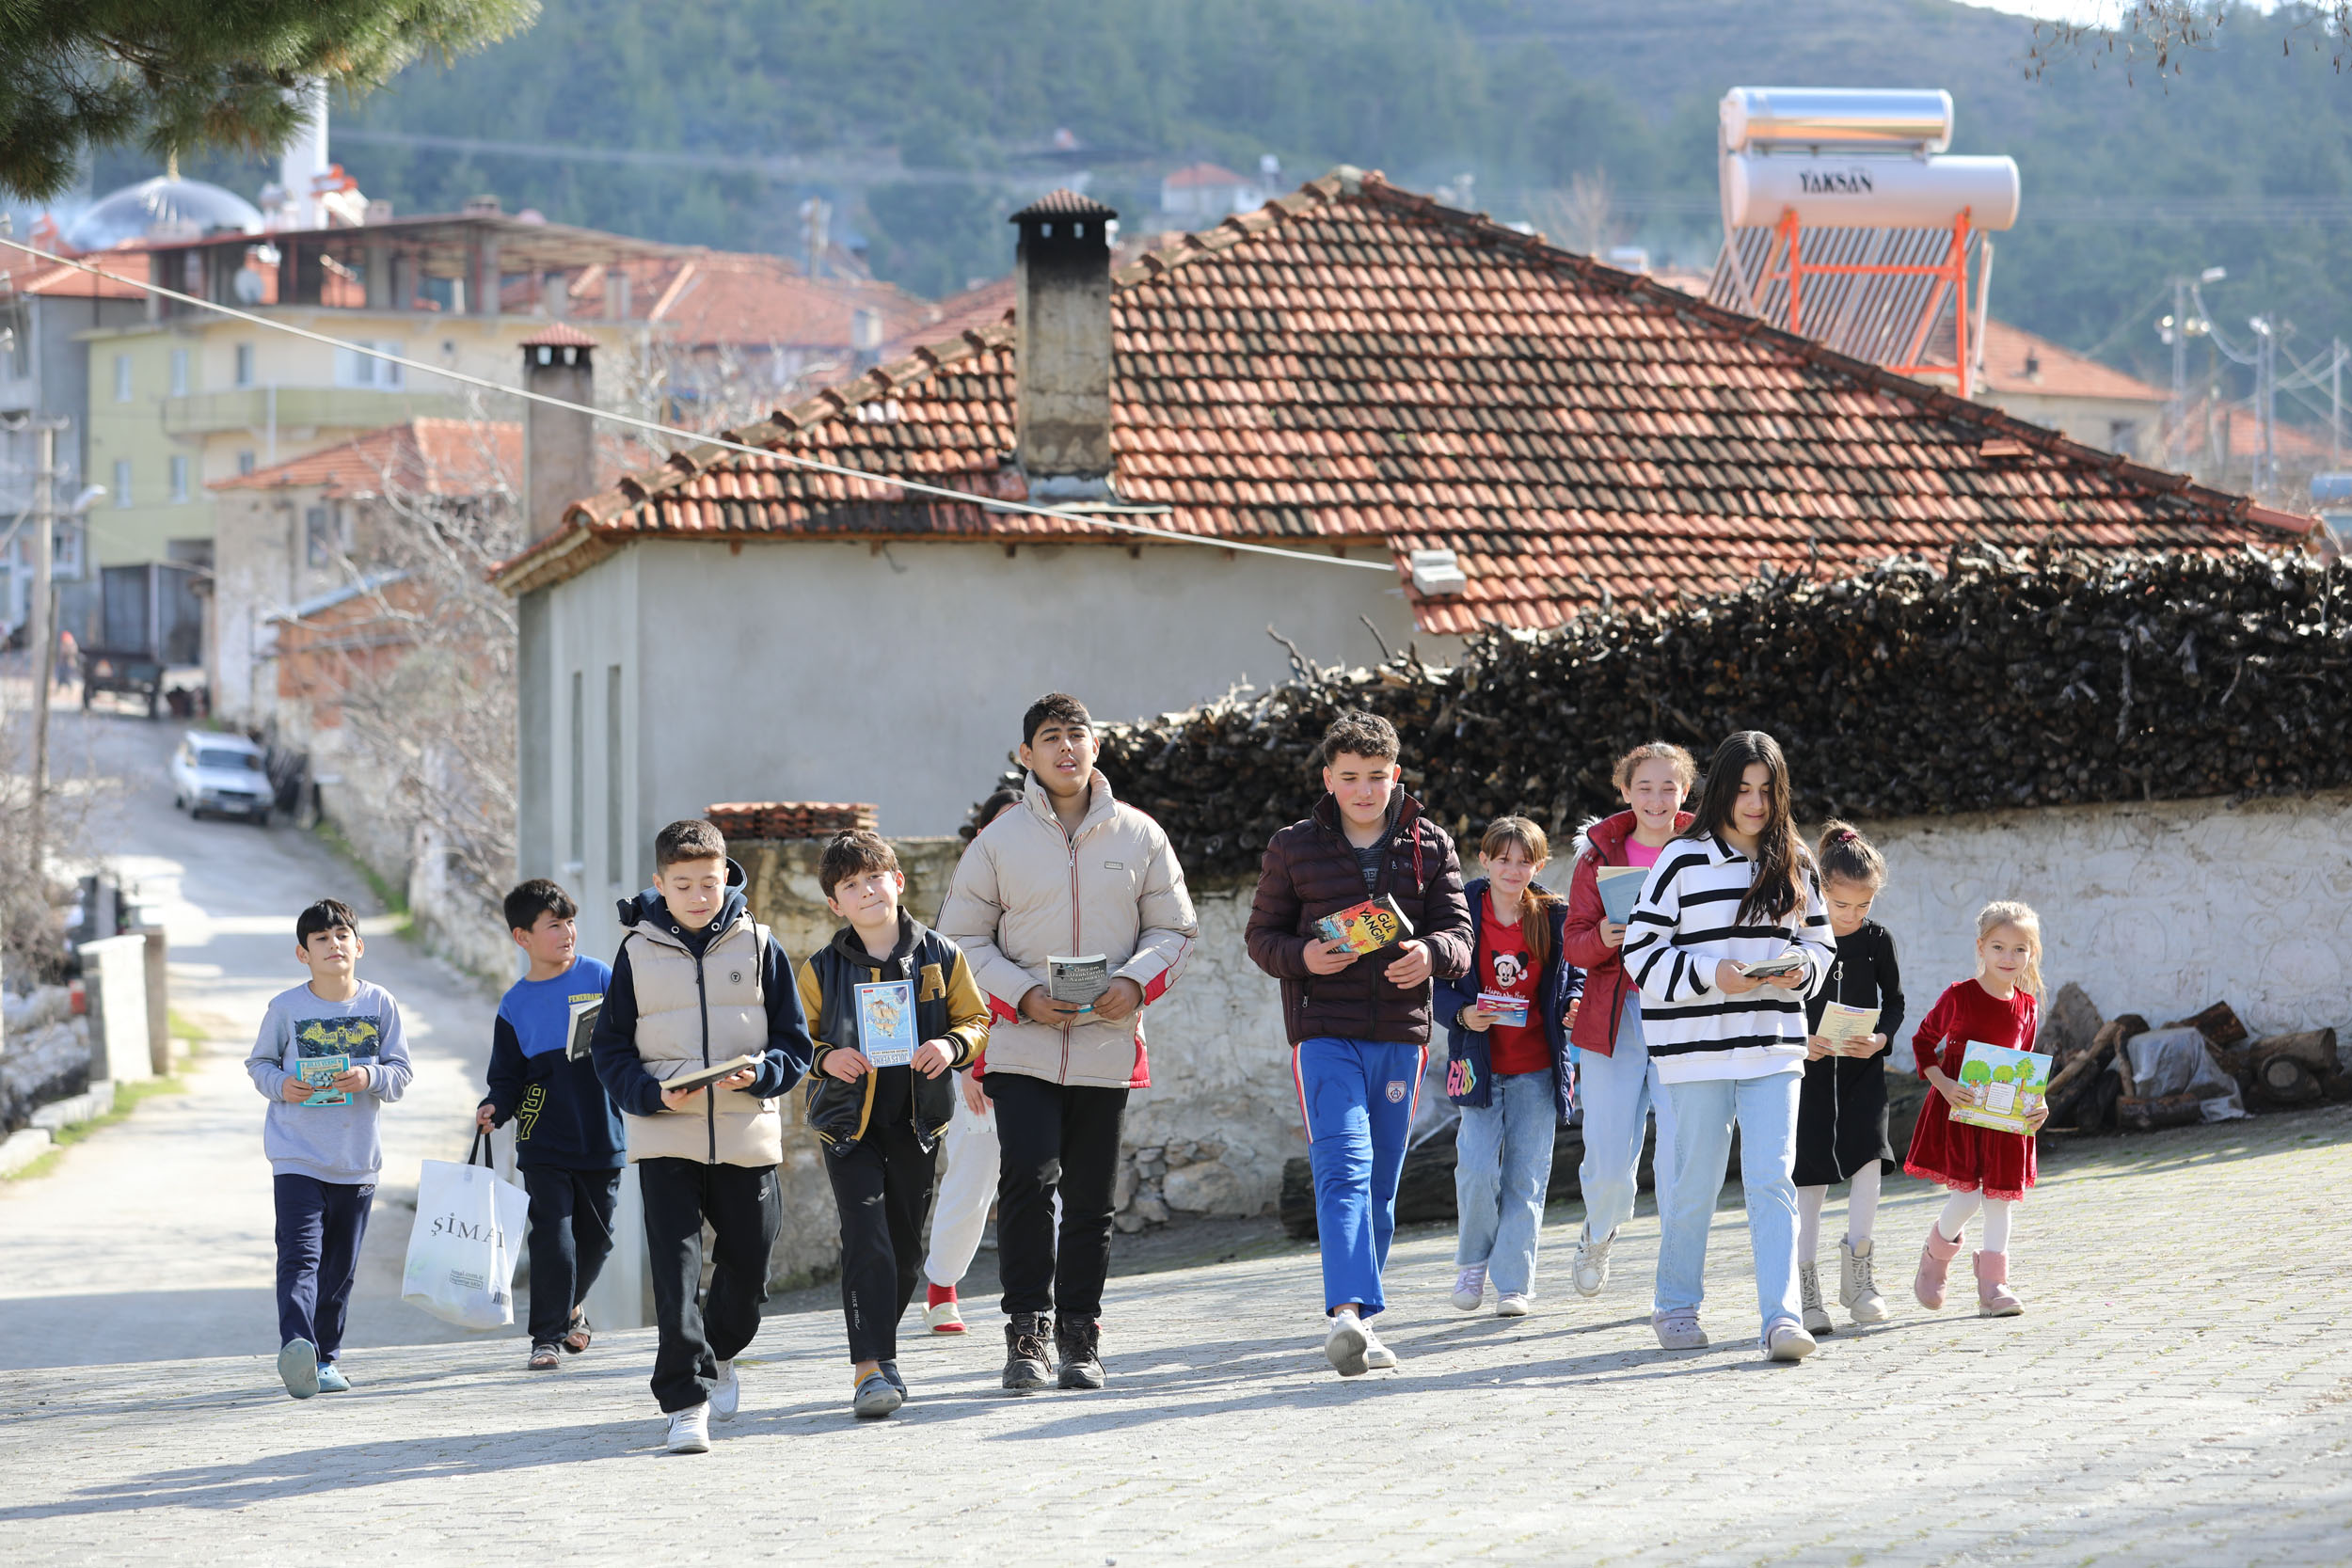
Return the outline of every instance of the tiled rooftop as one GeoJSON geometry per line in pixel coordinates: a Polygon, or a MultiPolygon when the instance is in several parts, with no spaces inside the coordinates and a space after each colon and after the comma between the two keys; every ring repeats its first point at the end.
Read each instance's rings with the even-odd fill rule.
{"type": "Polygon", "coordinates": [[[244,474],[212,482],[214,491],[317,486],[333,498],[380,494],[388,489],[440,496],[472,497],[520,484],[523,450],[521,424],[514,422],[418,418],[364,433],[334,445],[244,474]]]}
{"type": "MultiPolygon", "coordinates": [[[[1726,590],[1764,567],[1836,566],[1975,539],[2084,548],[2215,547],[2290,542],[2309,523],[2131,463],[1387,183],[1344,168],[1114,274],[1113,485],[1126,501],[1170,507],[1154,525],[1194,534],[1314,546],[1384,543],[1402,565],[1412,548],[1454,547],[1470,579],[1462,596],[1413,601],[1428,632],[1551,625],[1601,597],[1726,590]]],[[[568,577],[631,537],[1112,539],[1087,522],[997,513],[705,446],[576,505],[563,528],[502,569],[516,591],[568,577]]],[[[1026,479],[1014,461],[1015,375],[1010,327],[994,325],[884,365],[731,437],[1002,499],[1026,499],[1026,479]]]]}
{"type": "Polygon", "coordinates": [[[877,825],[876,806],[869,802],[811,802],[783,801],[714,803],[707,808],[706,816],[724,837],[788,840],[824,838],[857,830],[874,831],[877,825]]]}
{"type": "Polygon", "coordinates": [[[1987,391],[2051,397],[2074,397],[2159,404],[2169,401],[2169,392],[2002,321],[1989,318],[1984,324],[1979,361],[1982,368],[1981,385],[1987,391]]]}

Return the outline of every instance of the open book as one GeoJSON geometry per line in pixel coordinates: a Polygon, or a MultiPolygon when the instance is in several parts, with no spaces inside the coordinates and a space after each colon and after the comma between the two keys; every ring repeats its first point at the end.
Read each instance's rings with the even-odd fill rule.
{"type": "Polygon", "coordinates": [[[1830,1041],[1838,1054],[1851,1054],[1849,1048],[1856,1045],[1873,1033],[1881,1014],[1880,1009],[1856,1007],[1832,1001],[1825,1006],[1820,1027],[1813,1032],[1830,1041]]]}
{"type": "Polygon", "coordinates": [[[911,981],[898,980],[858,984],[854,988],[854,1006],[859,1037],[859,1051],[874,1069],[910,1065],[916,1044],[914,991],[911,981]]]}
{"type": "Polygon", "coordinates": [[[1066,1004],[1073,1003],[1088,1008],[1108,989],[1110,978],[1106,957],[1099,954],[1090,956],[1049,957],[1047,994],[1053,1001],[1066,1004]]]}
{"type": "Polygon", "coordinates": [[[1363,901],[1323,917],[1314,924],[1321,940],[1341,944],[1360,955],[1375,953],[1395,945],[1414,933],[1411,925],[1392,897],[1363,901]]]}
{"type": "Polygon", "coordinates": [[[1609,922],[1627,925],[1651,868],[1646,867],[1604,865],[1597,868],[1597,883],[1609,922]]]}
{"type": "Polygon", "coordinates": [[[2028,1132],[2025,1118],[2042,1107],[2052,1057],[1972,1040],[1965,1046],[1958,1079],[1961,1098],[1948,1108],[1950,1121],[1993,1130],[2020,1133],[2028,1132]]]}
{"type": "Polygon", "coordinates": [[[1760,980],[1804,973],[1807,966],[1805,957],[1800,949],[1791,948],[1772,958],[1745,963],[1735,962],[1734,967],[1738,973],[1748,978],[1760,980]]]}
{"type": "Polygon", "coordinates": [[[704,1087],[747,1068],[756,1068],[761,1057],[752,1054],[743,1054],[706,1067],[699,1067],[661,1081],[663,1090],[685,1090],[704,1087]]]}

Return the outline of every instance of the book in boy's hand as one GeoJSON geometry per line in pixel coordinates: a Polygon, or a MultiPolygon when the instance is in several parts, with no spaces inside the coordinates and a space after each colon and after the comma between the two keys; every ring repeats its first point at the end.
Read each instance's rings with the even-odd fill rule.
{"type": "Polygon", "coordinates": [[[2022,1134],[2029,1132],[2026,1118],[2043,1106],[2051,1056],[1970,1040],[1965,1047],[1958,1076],[1958,1095],[1948,1108],[1951,1122],[2022,1134]]]}
{"type": "Polygon", "coordinates": [[[350,1057],[346,1053],[298,1058],[295,1064],[295,1074],[300,1082],[316,1086],[309,1098],[296,1103],[310,1107],[345,1105],[351,1102],[348,1092],[323,1087],[350,1069],[350,1057]]]}
{"type": "Polygon", "coordinates": [[[854,987],[854,1006],[859,1037],[859,1051],[873,1069],[908,1066],[916,1048],[914,1001],[912,982],[902,980],[863,983],[854,987]]]}
{"type": "Polygon", "coordinates": [[[757,1068],[760,1058],[753,1054],[742,1054],[707,1067],[698,1067],[661,1081],[661,1086],[666,1092],[703,1088],[745,1069],[757,1068]]]}
{"type": "Polygon", "coordinates": [[[570,1004],[569,1027],[566,1048],[566,1060],[579,1061],[590,1057],[590,1043],[604,1003],[600,995],[582,1001],[575,1001],[570,1004]]]}
{"type": "Polygon", "coordinates": [[[1597,868],[1597,886],[1604,905],[1606,916],[1611,923],[1624,925],[1629,922],[1630,915],[1644,887],[1650,869],[1646,867],[1604,865],[1597,868]]]}
{"type": "Polygon", "coordinates": [[[1855,1048],[1874,1032],[1881,1009],[1856,1007],[1832,1001],[1825,1006],[1820,1024],[1814,1033],[1830,1041],[1836,1054],[1853,1054],[1855,1048]]]}
{"type": "Polygon", "coordinates": [[[1104,954],[1079,957],[1049,957],[1047,994],[1054,1002],[1077,1005],[1084,1010],[1090,1010],[1094,1003],[1108,988],[1110,982],[1109,966],[1104,954]]]}
{"type": "Polygon", "coordinates": [[[1412,926],[1392,897],[1383,897],[1356,904],[1318,919],[1314,926],[1321,940],[1340,944],[1359,955],[1373,954],[1393,946],[1414,934],[1412,926]]]}
{"type": "Polygon", "coordinates": [[[1772,958],[1747,963],[1734,962],[1735,971],[1747,978],[1761,980],[1806,973],[1806,960],[1801,950],[1791,948],[1772,958]]]}
{"type": "Polygon", "coordinates": [[[1480,1010],[1492,1014],[1494,1023],[1513,1027],[1525,1027],[1529,1015],[1529,998],[1507,993],[1482,991],[1477,996],[1476,1005],[1480,1010]]]}

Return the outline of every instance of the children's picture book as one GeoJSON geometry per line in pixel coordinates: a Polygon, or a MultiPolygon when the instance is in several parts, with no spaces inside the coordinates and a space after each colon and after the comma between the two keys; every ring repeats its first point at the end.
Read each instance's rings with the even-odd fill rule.
{"type": "Polygon", "coordinates": [[[859,1036],[859,1050],[874,1069],[908,1066],[916,1048],[914,1001],[912,981],[898,980],[858,984],[854,989],[854,1006],[859,1036]]]}
{"type": "Polygon", "coordinates": [[[691,1089],[704,1087],[744,1069],[757,1067],[760,1057],[751,1054],[742,1054],[707,1067],[699,1067],[661,1081],[661,1086],[666,1090],[691,1089]]]}
{"type": "Polygon", "coordinates": [[[1525,1027],[1529,1014],[1529,998],[1505,993],[1483,991],[1478,994],[1477,1005],[1480,1009],[1495,1014],[1497,1023],[1514,1027],[1525,1027]]]}
{"type": "Polygon", "coordinates": [[[1393,946],[1413,934],[1413,927],[1392,897],[1384,896],[1344,908],[1316,921],[1316,929],[1322,941],[1340,943],[1359,955],[1375,953],[1393,946]]]}
{"type": "Polygon", "coordinates": [[[570,1005],[569,1028],[566,1049],[566,1060],[577,1061],[589,1058],[591,1039],[601,1012],[604,998],[600,995],[583,1001],[575,999],[570,1005]]]}
{"type": "Polygon", "coordinates": [[[1613,924],[1627,925],[1651,868],[1632,866],[1599,866],[1597,871],[1597,882],[1608,920],[1613,924]]]}
{"type": "Polygon", "coordinates": [[[1973,1040],[1966,1044],[1958,1076],[1960,1099],[1948,1108],[1950,1121],[1997,1131],[2026,1133],[2026,1118],[2042,1106],[2052,1057],[1973,1040]]]}
{"type": "MultiPolygon", "coordinates": [[[[347,1053],[299,1058],[295,1064],[295,1075],[305,1084],[325,1085],[350,1069],[351,1060],[347,1053]]],[[[309,1107],[345,1105],[351,1102],[347,1092],[330,1089],[319,1089],[298,1104],[309,1107]]]]}
{"type": "Polygon", "coordinates": [[[1831,1042],[1840,1054],[1851,1053],[1848,1048],[1856,1046],[1874,1032],[1881,1009],[1857,1007],[1836,1002],[1826,1004],[1820,1028],[1814,1032],[1831,1042]]]}
{"type": "Polygon", "coordinates": [[[1077,1004],[1088,1010],[1108,987],[1110,978],[1106,958],[1102,955],[1078,957],[1048,957],[1048,996],[1056,1002],[1077,1004]]]}
{"type": "Polygon", "coordinates": [[[1805,973],[1806,959],[1800,950],[1791,948],[1772,958],[1745,963],[1734,963],[1735,970],[1745,977],[1758,980],[1805,973]]]}

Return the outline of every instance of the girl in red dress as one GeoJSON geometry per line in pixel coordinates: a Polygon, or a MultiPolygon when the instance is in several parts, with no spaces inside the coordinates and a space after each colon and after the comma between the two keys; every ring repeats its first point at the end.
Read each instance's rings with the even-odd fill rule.
{"type": "MultiPolygon", "coordinates": [[[[2014,1316],[2024,1311],[2023,1302],[2008,1285],[2008,1254],[2013,1211],[2036,1180],[2035,1137],[1950,1121],[1949,1107],[1966,1095],[1957,1078],[1969,1041],[2020,1050],[2032,1050],[2037,1025],[2042,941],[2038,915],[2022,902],[2004,901],[1988,904],[1978,916],[1978,975],[1948,988],[1922,1020],[1913,1043],[1920,1073],[1936,1090],[1920,1111],[1904,1165],[1909,1175],[1942,1183],[1953,1193],[1924,1243],[1914,1291],[1922,1306],[1935,1310],[1945,1304],[1948,1266],[1964,1243],[1964,1227],[1981,1207],[1984,1212],[1984,1244],[1973,1258],[1981,1316],[2014,1316]]],[[[2026,1116],[2036,1132],[2048,1116],[2045,1104],[2026,1116]]]]}

